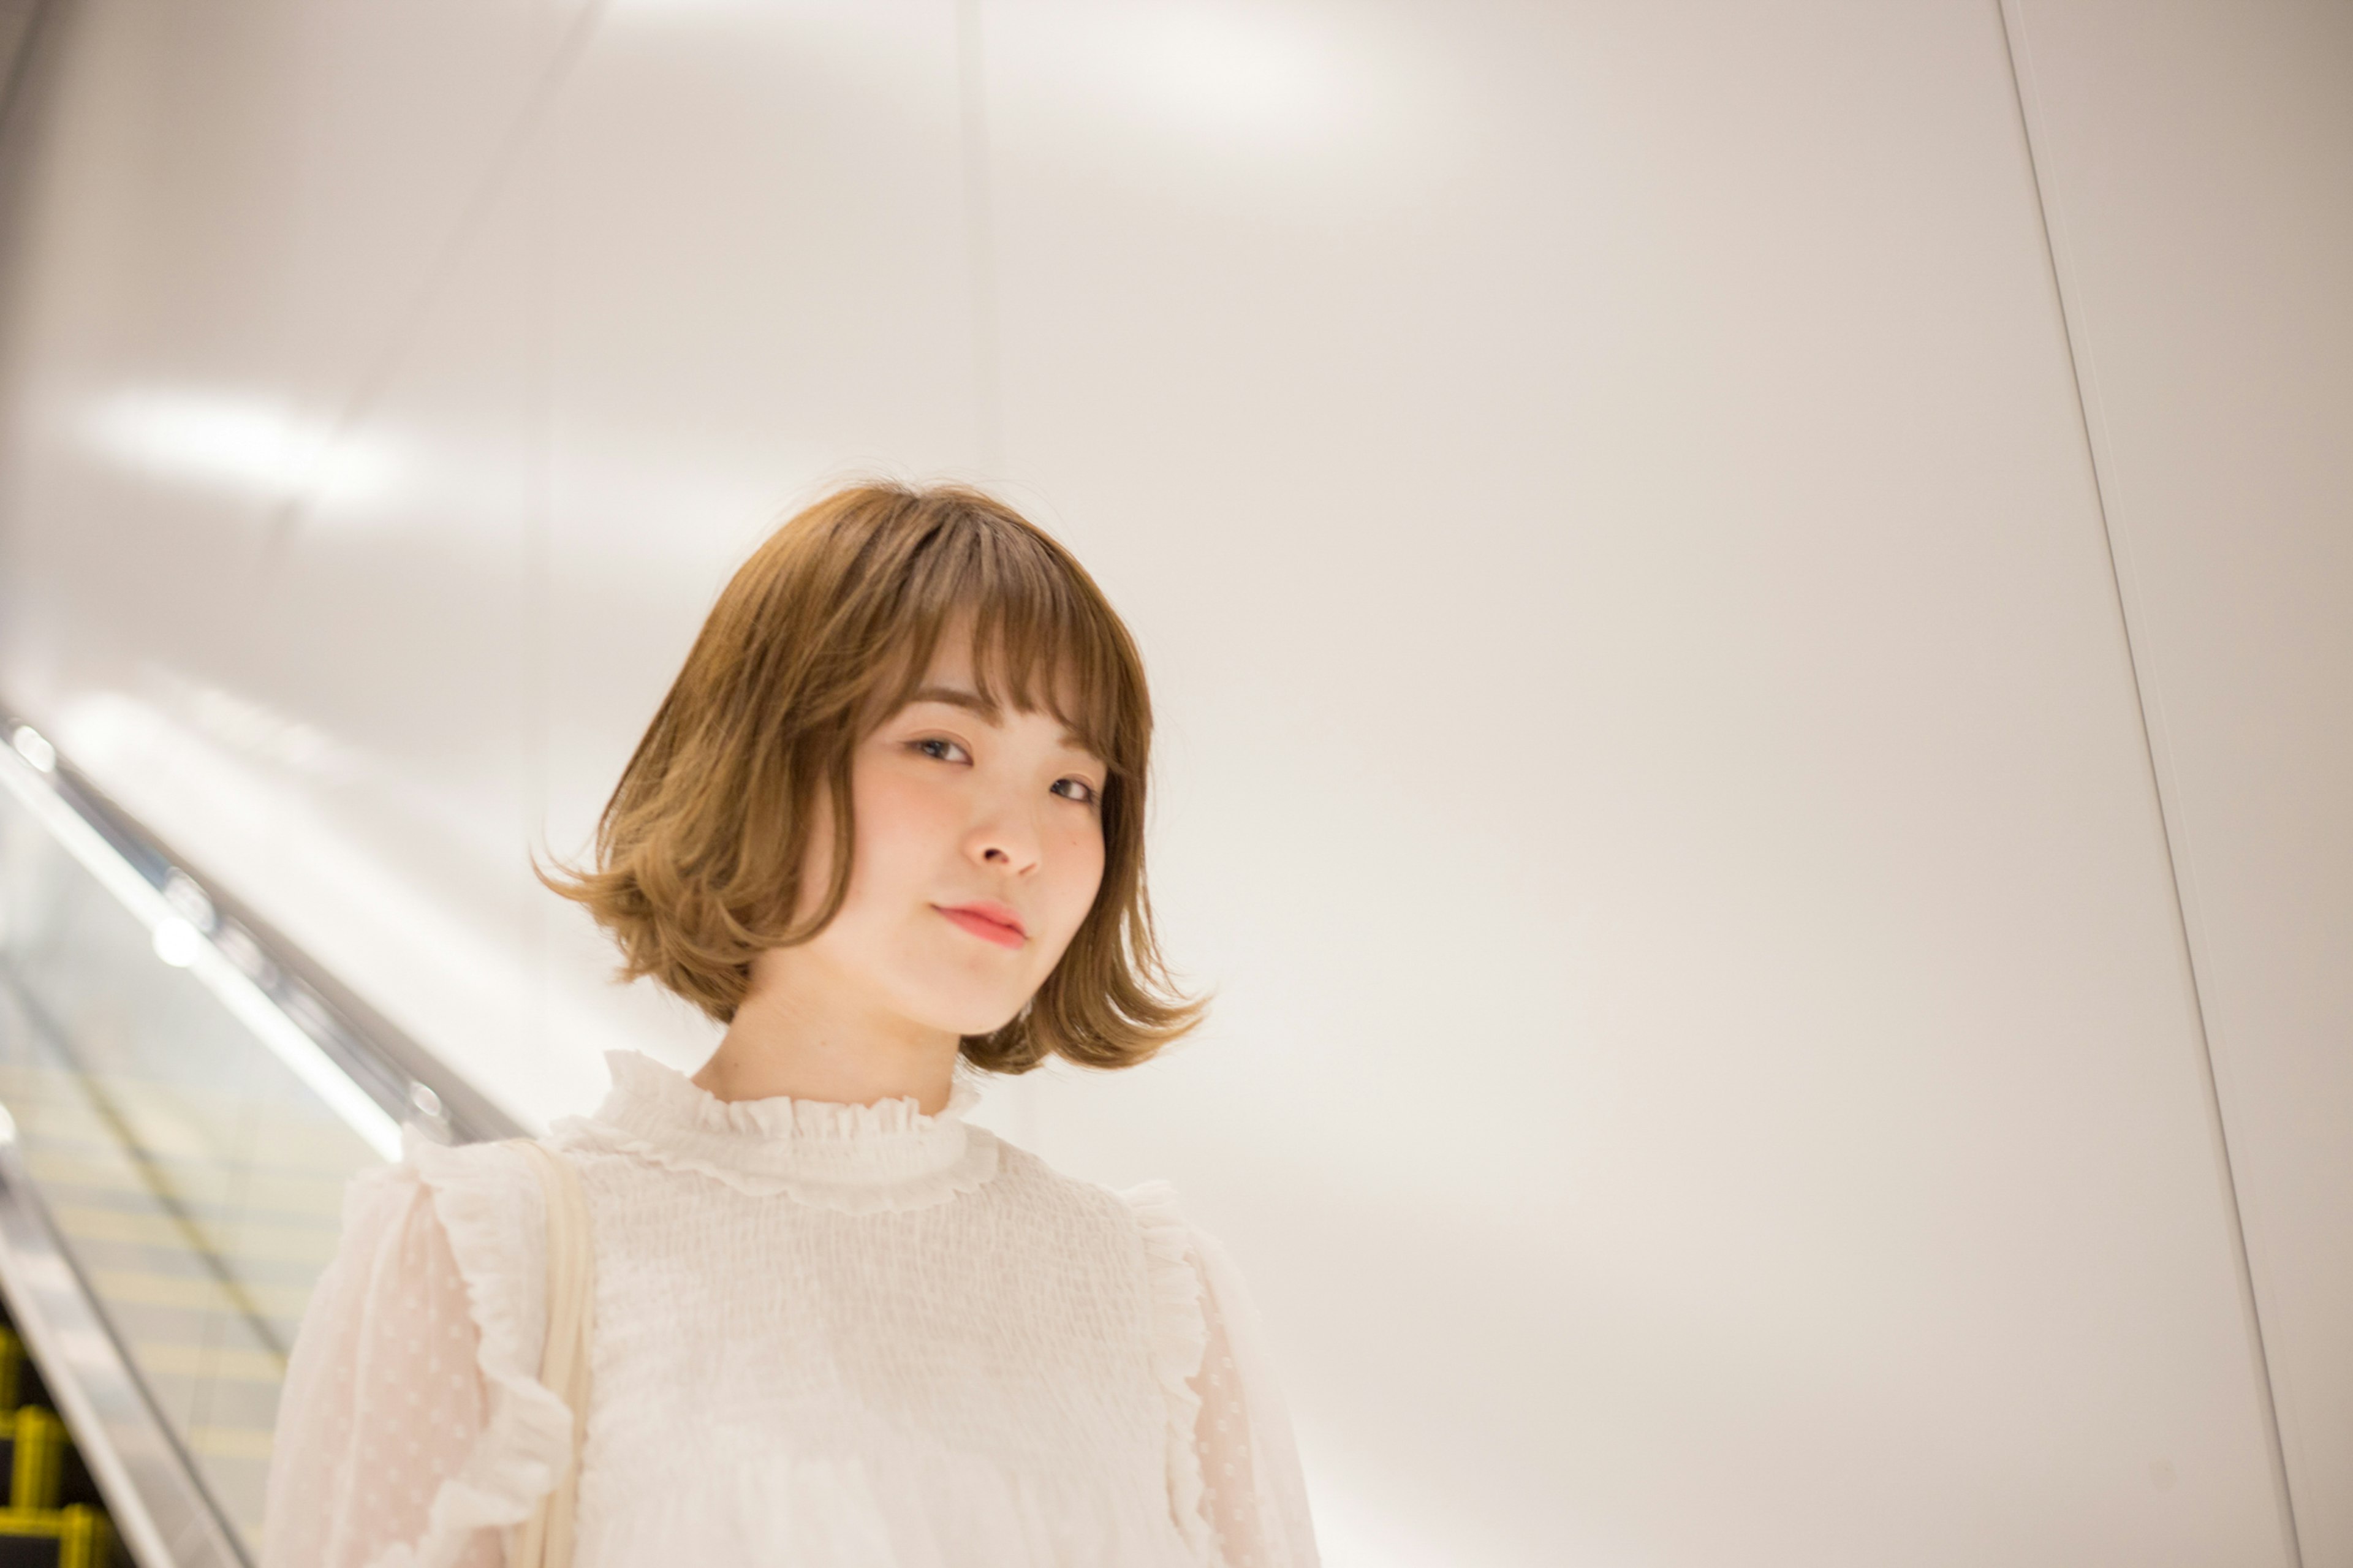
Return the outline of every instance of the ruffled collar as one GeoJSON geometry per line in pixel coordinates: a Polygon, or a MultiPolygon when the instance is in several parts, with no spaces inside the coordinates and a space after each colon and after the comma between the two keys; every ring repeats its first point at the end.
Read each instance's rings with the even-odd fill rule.
{"type": "Polygon", "coordinates": [[[699,1173],[751,1194],[780,1194],[845,1212],[861,1213],[927,1207],[979,1187],[997,1168],[997,1145],[991,1134],[964,1120],[979,1098],[976,1087],[959,1072],[947,1107],[935,1116],[923,1114],[912,1096],[861,1106],[779,1097],[723,1101],[667,1064],[632,1049],[605,1051],[613,1088],[594,1114],[559,1119],[553,1129],[571,1142],[629,1152],[672,1169],[699,1173]]]}

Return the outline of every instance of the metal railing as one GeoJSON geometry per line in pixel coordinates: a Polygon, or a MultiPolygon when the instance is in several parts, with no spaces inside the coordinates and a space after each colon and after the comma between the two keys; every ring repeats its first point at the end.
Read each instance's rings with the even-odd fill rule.
{"type": "Polygon", "coordinates": [[[106,799],[35,729],[0,710],[0,1292],[46,1375],[126,1544],[142,1568],[229,1568],[258,1557],[261,1503],[280,1384],[308,1294],[336,1243],[343,1188],[353,1175],[399,1155],[404,1124],[440,1142],[510,1136],[521,1130],[496,1107],[349,994],[253,913],[106,799]]]}

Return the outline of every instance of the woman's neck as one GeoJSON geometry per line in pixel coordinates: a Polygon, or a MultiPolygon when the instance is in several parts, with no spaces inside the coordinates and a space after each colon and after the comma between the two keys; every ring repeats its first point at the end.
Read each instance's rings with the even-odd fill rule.
{"type": "Polygon", "coordinates": [[[859,1105],[912,1097],[925,1114],[936,1114],[947,1105],[961,1040],[955,1034],[919,1026],[825,985],[813,974],[796,975],[788,954],[772,950],[754,962],[753,984],[716,1049],[691,1080],[723,1101],[781,1097],[859,1105]]]}

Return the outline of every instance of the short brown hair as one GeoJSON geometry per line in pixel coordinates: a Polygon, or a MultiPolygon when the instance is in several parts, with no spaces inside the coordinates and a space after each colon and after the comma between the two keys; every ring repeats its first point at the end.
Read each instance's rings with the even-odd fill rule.
{"type": "Polygon", "coordinates": [[[1206,1003],[1176,994],[1155,940],[1144,869],[1144,808],[1153,718],[1141,658],[1128,632],[1086,571],[1057,542],[995,499],[967,487],[867,484],[836,492],[792,517],[733,575],[598,819],[593,869],[542,873],[550,888],[585,905],[621,948],[623,977],[650,976],[723,1024],[744,1000],[754,953],[810,940],[840,910],[852,867],[851,762],[854,747],[914,692],[946,627],[970,620],[975,676],[984,702],[1053,711],[1107,766],[1101,812],[1105,863],[1096,900],[1055,969],[1018,1016],[990,1035],[963,1038],[963,1054],[986,1069],[1023,1072],[1053,1054],[1096,1068],[1134,1065],[1198,1024],[1206,1003]],[[820,788],[833,808],[830,882],[817,911],[795,929],[808,831],[820,788]]]}

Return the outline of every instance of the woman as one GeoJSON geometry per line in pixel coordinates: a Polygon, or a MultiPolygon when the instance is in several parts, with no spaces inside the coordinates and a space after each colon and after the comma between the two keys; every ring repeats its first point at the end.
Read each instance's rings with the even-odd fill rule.
{"type": "MultiPolygon", "coordinates": [[[[613,1089],[595,1115],[560,1119],[545,1142],[580,1180],[593,1239],[593,1319],[574,1520],[575,1568],[655,1564],[1309,1565],[1315,1554],[1290,1436],[1233,1270],[1155,1185],[1122,1195],[1064,1176],[966,1121],[976,1070],[1022,1072],[1054,1055],[1101,1068],[1134,1065],[1197,1023],[1201,1006],[1170,992],[1145,895],[1143,813],[1151,719],[1142,666],[1128,633],[1078,563],[1014,512],[976,491],[872,486],[840,492],[789,521],[729,583],[601,817],[594,869],[550,879],[615,936],[628,976],[653,976],[726,1026],[716,1052],[691,1079],[635,1051],[607,1052],[613,1089]]],[[[353,1181],[340,1251],[316,1289],[288,1370],[264,1526],[269,1568],[493,1568],[574,1462],[574,1411],[539,1377],[549,1311],[547,1206],[528,1150],[496,1144],[444,1149],[410,1132],[403,1163],[353,1181]]]]}

